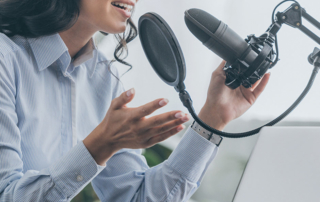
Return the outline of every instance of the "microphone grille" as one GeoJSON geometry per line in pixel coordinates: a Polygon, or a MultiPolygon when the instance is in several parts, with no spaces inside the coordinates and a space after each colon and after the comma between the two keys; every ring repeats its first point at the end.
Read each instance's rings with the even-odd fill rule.
{"type": "Polygon", "coordinates": [[[199,9],[193,8],[194,9],[190,9],[185,12],[185,20],[186,24],[189,29],[198,39],[204,43],[205,42],[211,37],[203,31],[200,25],[201,25],[214,34],[218,28],[221,22],[221,21],[216,18],[210,14],[204,11],[199,9]]]}

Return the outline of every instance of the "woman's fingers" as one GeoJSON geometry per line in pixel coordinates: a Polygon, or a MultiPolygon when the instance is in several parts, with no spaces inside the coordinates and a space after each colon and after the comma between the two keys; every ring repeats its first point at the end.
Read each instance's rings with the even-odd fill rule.
{"type": "MultiPolygon", "coordinates": [[[[143,139],[146,145],[144,146],[148,147],[153,145],[164,140],[182,130],[185,126],[181,125],[189,120],[189,116],[187,114],[179,112],[175,113],[169,112],[171,113],[161,114],[163,115],[158,115],[159,119],[157,120],[162,120],[160,121],[165,123],[163,125],[159,122],[155,123],[154,121],[149,123],[146,127],[145,123],[144,123],[138,127],[145,128],[149,128],[139,135],[141,139],[143,139]],[[175,119],[168,122],[167,119],[175,119]],[[150,127],[150,125],[156,126],[154,127],[150,127]],[[181,117],[182,118],[177,118],[177,117],[181,117]]],[[[142,121],[145,122],[146,120],[142,121]]]]}
{"type": "Polygon", "coordinates": [[[118,97],[113,100],[110,109],[114,109],[107,113],[106,123],[110,124],[110,126],[118,126],[116,127],[111,127],[105,131],[105,132],[109,138],[109,142],[115,141],[119,146],[119,148],[145,148],[164,140],[182,130],[184,126],[180,125],[189,120],[188,116],[180,111],[172,111],[149,118],[145,118],[145,116],[149,115],[158,109],[168,104],[168,99],[158,99],[137,108],[124,109],[125,105],[133,99],[135,91],[132,89],[123,93],[118,97]]]}
{"type": "Polygon", "coordinates": [[[175,120],[179,120],[180,118],[181,123],[185,122],[189,120],[189,117],[184,113],[180,111],[171,111],[173,112],[169,112],[155,116],[152,117],[145,120],[142,126],[142,127],[147,128],[151,128],[159,126],[164,124],[170,121],[175,120]]]}
{"type": "Polygon", "coordinates": [[[133,88],[129,90],[125,92],[124,92],[118,97],[112,100],[112,102],[110,108],[114,109],[118,109],[121,108],[131,101],[133,99],[135,92],[134,88],[133,88]]]}
{"type": "Polygon", "coordinates": [[[224,59],[220,64],[217,69],[221,70],[219,71],[223,70],[224,66],[225,68],[226,62],[224,59]]]}
{"type": "Polygon", "coordinates": [[[224,73],[223,68],[225,67],[226,61],[223,60],[218,67],[218,68],[215,69],[214,73],[224,73]]]}
{"type": "Polygon", "coordinates": [[[149,147],[154,145],[165,140],[170,137],[174,135],[185,128],[186,127],[182,125],[178,125],[180,126],[177,126],[168,131],[165,132],[154,136],[148,140],[147,145],[149,147]]]}
{"type": "Polygon", "coordinates": [[[250,89],[252,92],[253,92],[258,85],[259,85],[262,80],[263,79],[260,79],[254,83],[250,89]]]}
{"type": "Polygon", "coordinates": [[[271,73],[268,73],[264,75],[264,76],[259,82],[257,81],[252,89],[248,89],[243,87],[244,86],[240,86],[241,91],[243,95],[250,104],[251,105],[253,105],[256,100],[263,91],[267,84],[269,80],[270,74],[271,73]],[[253,91],[251,90],[254,89],[253,91]]]}
{"type": "Polygon", "coordinates": [[[152,136],[166,132],[172,129],[173,128],[178,126],[188,121],[190,117],[186,116],[181,117],[183,118],[179,118],[175,120],[169,121],[169,122],[164,124],[158,125],[149,129],[147,132],[148,134],[146,135],[151,136],[152,136]]]}
{"type": "Polygon", "coordinates": [[[133,113],[135,118],[139,119],[151,114],[152,113],[156,110],[166,105],[169,101],[166,99],[159,99],[155,100],[146,104],[135,109],[134,109],[133,113]]]}
{"type": "Polygon", "coordinates": [[[269,80],[271,74],[270,73],[266,73],[268,74],[265,74],[258,86],[256,87],[252,93],[253,93],[256,98],[262,93],[266,86],[269,80]]]}

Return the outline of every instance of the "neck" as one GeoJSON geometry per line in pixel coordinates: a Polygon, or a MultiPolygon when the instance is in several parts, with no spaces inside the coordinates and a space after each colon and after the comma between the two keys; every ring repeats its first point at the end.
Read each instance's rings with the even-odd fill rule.
{"type": "Polygon", "coordinates": [[[85,23],[80,20],[76,20],[78,21],[69,29],[65,31],[59,33],[60,36],[66,45],[68,49],[68,51],[72,59],[78,52],[79,52],[81,48],[85,46],[92,37],[93,35],[97,30],[89,26],[85,23]]]}

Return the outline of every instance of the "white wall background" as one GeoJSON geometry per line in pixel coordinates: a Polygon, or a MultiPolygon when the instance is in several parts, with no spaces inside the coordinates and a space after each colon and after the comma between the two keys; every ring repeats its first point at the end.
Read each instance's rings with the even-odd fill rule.
{"type": "MultiPolygon", "coordinates": [[[[271,25],[271,15],[274,8],[281,0],[174,0],[139,0],[133,19],[137,25],[140,16],[147,12],[155,12],[161,15],[171,27],[179,41],[184,54],[187,66],[187,76],[185,82],[188,91],[191,95],[194,102],[194,107],[198,113],[205,101],[211,74],[222,60],[201,44],[189,31],[184,22],[184,11],[191,8],[200,8],[210,13],[228,25],[243,38],[250,34],[260,35],[271,25]]],[[[226,131],[235,131],[240,132],[266,122],[279,115],[294,102],[306,85],[311,74],[313,67],[308,63],[307,58],[317,44],[298,30],[284,25],[278,35],[281,61],[271,71],[271,79],[266,89],[254,106],[241,117],[230,124],[226,131]],[[250,120],[256,120],[253,124],[250,120]]],[[[247,159],[256,140],[256,136],[247,139],[237,140],[224,140],[217,159],[209,169],[201,187],[193,198],[199,201],[215,201],[227,202],[232,201],[232,197],[247,159]]],[[[133,86],[136,90],[136,96],[129,106],[136,107],[158,98],[167,98],[171,101],[165,108],[158,110],[155,114],[163,113],[172,110],[181,110],[188,112],[182,105],[175,90],[161,81],[157,76],[148,62],[140,44],[139,37],[129,44],[129,56],[126,61],[133,65],[133,69],[121,78],[127,90],[133,86]]],[[[320,77],[315,82],[313,88],[305,99],[285,120],[303,122],[320,122],[320,77]]],[[[312,0],[300,0],[299,3],[314,17],[320,21],[320,1],[312,0]]],[[[110,58],[113,53],[116,42],[113,37],[106,37],[99,46],[102,51],[110,58]]],[[[279,8],[279,11],[283,11],[292,4],[290,2],[279,8]]],[[[124,72],[128,67],[117,64],[119,71],[124,72]]],[[[320,30],[312,29],[316,34],[320,35],[320,30]]],[[[309,25],[306,21],[302,21],[305,25],[309,25]]]]}

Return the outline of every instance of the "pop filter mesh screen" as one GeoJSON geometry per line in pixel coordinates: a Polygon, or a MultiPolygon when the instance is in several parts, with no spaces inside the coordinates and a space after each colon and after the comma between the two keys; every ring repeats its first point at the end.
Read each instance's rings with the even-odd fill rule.
{"type": "Polygon", "coordinates": [[[178,76],[178,71],[177,73],[178,68],[175,56],[171,48],[171,46],[168,42],[160,29],[152,22],[148,20],[144,20],[140,28],[140,37],[144,40],[141,40],[142,45],[149,61],[157,73],[165,80],[169,82],[175,82],[178,76]]]}

